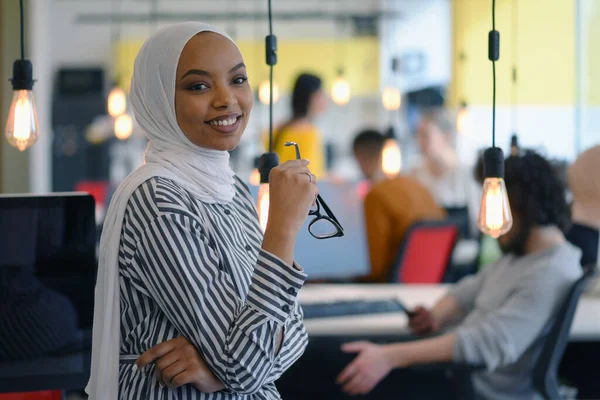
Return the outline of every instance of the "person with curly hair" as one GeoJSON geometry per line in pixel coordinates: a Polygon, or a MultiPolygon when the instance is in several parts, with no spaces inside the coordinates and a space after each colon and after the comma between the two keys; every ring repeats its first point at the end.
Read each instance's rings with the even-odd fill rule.
{"type": "Polygon", "coordinates": [[[505,179],[514,221],[512,229],[498,240],[504,256],[475,275],[463,278],[430,311],[420,306],[409,320],[410,329],[418,335],[436,333],[456,322],[456,329],[432,338],[402,343],[379,345],[367,342],[356,342],[343,345],[342,351],[359,354],[337,377],[344,391],[353,394],[369,393],[393,368],[402,368],[417,364],[453,361],[486,366],[486,370],[474,375],[473,380],[477,397],[484,399],[537,399],[532,380],[534,364],[548,334],[556,313],[572,285],[583,274],[579,262],[582,252],[566,241],[564,234],[570,223],[570,211],[564,196],[565,189],[550,163],[537,153],[528,151],[505,159],[505,179]]]}

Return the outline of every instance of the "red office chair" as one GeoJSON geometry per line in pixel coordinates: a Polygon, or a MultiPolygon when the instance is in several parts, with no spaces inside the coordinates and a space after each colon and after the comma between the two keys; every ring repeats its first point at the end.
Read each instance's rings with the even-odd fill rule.
{"type": "Polygon", "coordinates": [[[58,391],[52,391],[15,393],[0,394],[0,400],[63,400],[63,394],[60,390],[58,391]]]}
{"type": "Polygon", "coordinates": [[[417,284],[437,284],[442,282],[450,264],[452,255],[458,236],[458,228],[456,224],[448,221],[420,221],[410,227],[405,236],[396,261],[392,268],[391,283],[417,284]]]}
{"type": "Polygon", "coordinates": [[[78,192],[86,192],[93,196],[97,205],[101,205],[104,206],[107,200],[107,195],[109,187],[109,183],[106,181],[80,181],[75,185],[74,190],[78,192]]]}

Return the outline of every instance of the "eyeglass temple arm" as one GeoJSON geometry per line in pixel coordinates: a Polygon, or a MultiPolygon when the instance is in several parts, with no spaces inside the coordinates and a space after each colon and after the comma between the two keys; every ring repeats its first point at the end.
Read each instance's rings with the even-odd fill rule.
{"type": "Polygon", "coordinates": [[[294,142],[287,142],[286,141],[285,146],[294,146],[295,148],[296,155],[296,159],[301,159],[301,156],[298,144],[294,142]]]}

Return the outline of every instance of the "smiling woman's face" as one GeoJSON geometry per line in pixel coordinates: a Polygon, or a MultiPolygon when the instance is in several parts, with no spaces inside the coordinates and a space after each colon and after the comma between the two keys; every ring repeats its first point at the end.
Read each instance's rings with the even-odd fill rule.
{"type": "Polygon", "coordinates": [[[175,108],[178,125],[189,140],[196,145],[204,148],[227,151],[236,148],[247,125],[253,104],[253,94],[248,82],[246,70],[241,54],[237,48],[229,39],[212,32],[204,32],[195,36],[187,42],[180,56],[176,74],[175,108]]]}

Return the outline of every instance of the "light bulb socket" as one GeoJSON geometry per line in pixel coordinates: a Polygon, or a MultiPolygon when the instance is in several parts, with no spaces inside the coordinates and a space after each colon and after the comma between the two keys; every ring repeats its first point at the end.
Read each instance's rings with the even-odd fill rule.
{"type": "Polygon", "coordinates": [[[510,146],[513,147],[518,147],[518,137],[516,133],[513,133],[511,137],[510,146]]]}
{"type": "Polygon", "coordinates": [[[398,72],[400,68],[400,61],[399,57],[395,56],[397,57],[393,57],[391,61],[391,70],[394,74],[398,72]]]}
{"type": "Polygon", "coordinates": [[[395,130],[393,126],[391,126],[385,131],[385,135],[384,135],[386,139],[396,139],[396,134],[395,130]]]}
{"type": "Polygon", "coordinates": [[[30,60],[16,60],[13,64],[13,76],[11,80],[13,91],[20,90],[32,90],[34,82],[33,78],[32,69],[32,64],[30,60]]]}
{"type": "Polygon", "coordinates": [[[460,103],[460,107],[458,108],[463,109],[469,108],[468,107],[468,103],[464,100],[463,99],[460,103]]]}
{"type": "Polygon", "coordinates": [[[269,175],[272,169],[279,165],[279,156],[275,153],[272,152],[268,153],[264,153],[259,159],[258,165],[258,169],[260,174],[260,184],[269,183],[269,175]]]}
{"type": "Polygon", "coordinates": [[[343,77],[344,75],[344,69],[343,67],[339,67],[337,70],[337,76],[339,77],[343,77]]]}
{"type": "Polygon", "coordinates": [[[483,157],[484,167],[484,174],[485,178],[504,178],[504,157],[502,149],[497,147],[492,147],[485,150],[483,157]]]}

